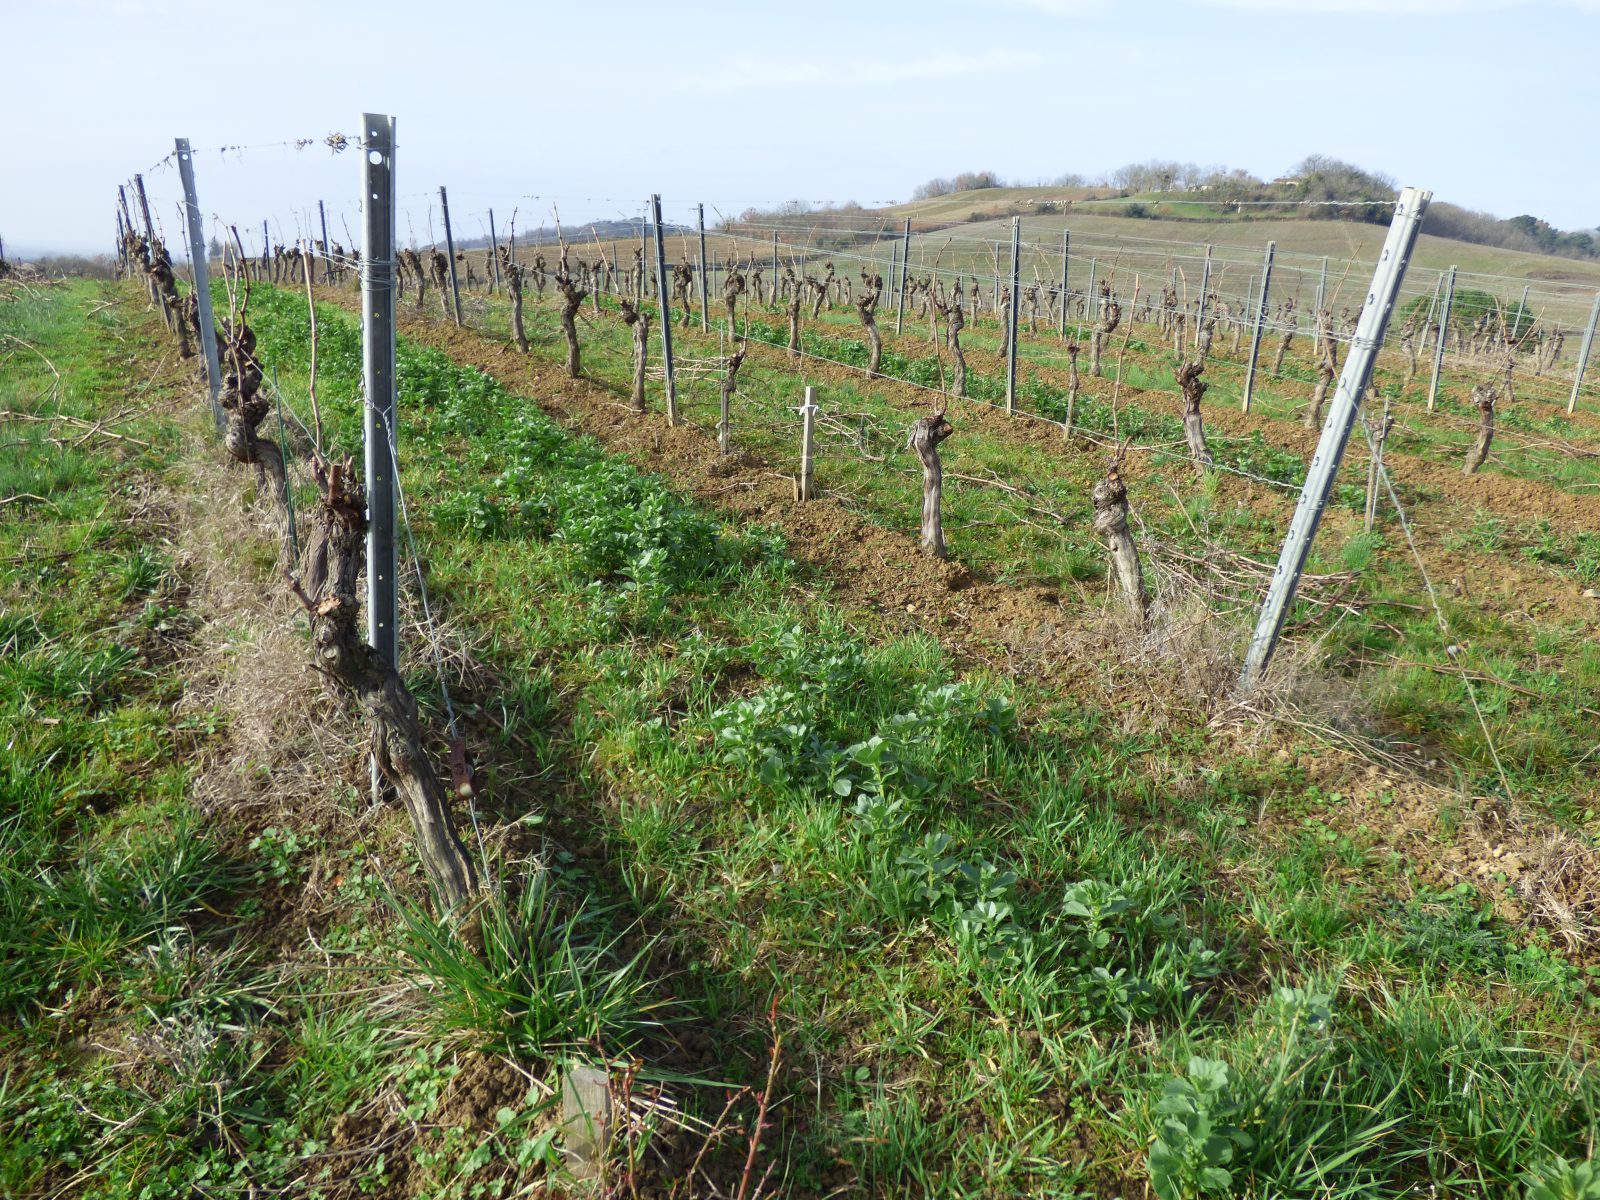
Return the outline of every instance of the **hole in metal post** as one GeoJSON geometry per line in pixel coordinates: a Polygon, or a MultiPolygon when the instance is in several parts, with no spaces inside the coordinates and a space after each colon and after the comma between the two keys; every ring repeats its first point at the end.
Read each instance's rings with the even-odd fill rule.
{"type": "Polygon", "coordinates": [[[369,151],[368,158],[370,164],[377,165],[381,165],[383,161],[383,156],[381,152],[375,149],[369,151]]]}

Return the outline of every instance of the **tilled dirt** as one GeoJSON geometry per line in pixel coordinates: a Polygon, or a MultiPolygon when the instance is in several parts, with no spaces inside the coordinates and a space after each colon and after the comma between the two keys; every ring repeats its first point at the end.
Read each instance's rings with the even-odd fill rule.
{"type": "MultiPolygon", "coordinates": [[[[875,616],[893,630],[934,630],[962,661],[1004,661],[1006,647],[1045,625],[1060,625],[1069,615],[1059,596],[1050,590],[1022,591],[990,582],[963,564],[922,557],[913,539],[918,514],[907,512],[907,534],[890,531],[853,513],[825,496],[802,505],[796,501],[796,482],[747,453],[719,456],[714,433],[685,424],[669,427],[659,413],[635,415],[612,390],[586,379],[572,380],[561,367],[478,334],[406,314],[401,317],[402,333],[490,374],[510,388],[536,399],[540,407],[570,428],[597,438],[607,449],[668,478],[676,489],[709,505],[736,523],[781,527],[790,554],[799,564],[827,573],[835,603],[875,616]]],[[[334,300],[350,309],[353,297],[335,294],[334,300]]]]}
{"type": "MultiPolygon", "coordinates": [[[[1574,493],[1541,481],[1490,472],[1466,477],[1458,465],[1409,454],[1391,447],[1384,458],[1397,482],[1434,487],[1446,496],[1451,507],[1485,507],[1518,519],[1548,518],[1555,527],[1570,531],[1590,531],[1600,525],[1600,494],[1574,493]]],[[[1243,436],[1258,432],[1273,446],[1310,458],[1320,432],[1259,411],[1246,413],[1229,404],[1208,404],[1205,408],[1206,429],[1228,436],[1243,436]]],[[[1083,394],[1108,402],[1115,388],[1121,403],[1136,404],[1144,410],[1179,415],[1180,400],[1176,394],[1115,384],[1115,354],[1108,351],[1102,379],[1088,376],[1086,352],[1080,363],[1083,394]]],[[[988,375],[1004,372],[1005,361],[996,354],[975,349],[965,352],[971,369],[988,375]]],[[[1030,378],[1038,378],[1064,388],[1069,380],[1066,369],[1029,362],[1020,368],[1030,378]]],[[[924,339],[888,335],[885,346],[923,357],[933,350],[924,339]]],[[[1600,432],[1581,421],[1572,430],[1580,442],[1591,437],[1600,439],[1600,432]]],[[[861,373],[845,366],[839,369],[859,380],[861,373]]],[[[848,337],[848,329],[829,329],[829,333],[848,337]]],[[[1539,440],[1521,432],[1514,435],[1518,440],[1539,440]]],[[[815,360],[808,361],[808,370],[816,366],[815,360]]]]}
{"type": "MultiPolygon", "coordinates": [[[[1530,379],[1518,374],[1516,407],[1536,419],[1562,419],[1578,443],[1600,441],[1600,413],[1580,405],[1569,417],[1565,412],[1565,392],[1551,386],[1553,377],[1530,379]],[[1553,399],[1559,390],[1562,400],[1553,399]]],[[[885,348],[915,356],[927,356],[935,346],[926,336],[926,317],[915,317],[908,308],[904,333],[894,335],[891,322],[882,321],[885,348]]],[[[1168,349],[1148,326],[1142,324],[1134,336],[1149,348],[1130,351],[1129,361],[1144,369],[1169,362],[1168,349]]],[[[1258,412],[1246,414],[1230,410],[1245,420],[1238,428],[1290,434],[1299,427],[1292,421],[1258,412]]],[[[1004,372],[1005,361],[997,352],[975,345],[964,348],[970,367],[989,375],[1004,372]]],[[[1286,381],[1310,396],[1311,382],[1270,377],[1265,370],[1275,352],[1276,339],[1264,340],[1259,381],[1275,390],[1286,381]]],[[[1102,355],[1103,379],[1095,381],[1110,390],[1126,324],[1113,333],[1102,355]]],[[[1293,345],[1304,353],[1292,350],[1286,361],[1288,369],[1315,369],[1309,351],[1313,336],[1308,324],[1303,326],[1293,345]]],[[[1176,393],[1132,388],[1124,383],[1121,395],[1147,404],[1165,402],[1176,405],[1176,393]]],[[[1212,355],[1218,373],[1236,380],[1242,377],[1244,351],[1237,354],[1212,355]]],[[[1021,368],[1025,373],[1065,385],[1066,367],[1028,362],[1021,368]]],[[[1406,402],[1401,408],[1421,421],[1465,421],[1471,419],[1457,414],[1425,414],[1416,402],[1406,402]]],[[[1089,326],[1077,340],[1081,346],[1080,367],[1086,391],[1098,394],[1088,374],[1089,326]]],[[[1442,384],[1439,396],[1471,406],[1463,384],[1442,384]]],[[[1033,345],[1050,344],[1041,324],[1041,334],[1028,336],[1033,345]]],[[[991,337],[999,335],[986,316],[983,332],[991,337]]],[[[849,334],[848,328],[830,325],[828,331],[842,336],[849,334]]],[[[1456,378],[1474,368],[1449,366],[1456,378]]],[[[1520,432],[1515,435],[1519,440],[1538,440],[1537,436],[1520,432]]],[[[1061,342],[1057,351],[1064,360],[1066,342],[1061,342]]],[[[771,319],[774,314],[757,311],[762,318],[771,319]]],[[[1079,327],[1069,321],[1069,336],[1079,327]]],[[[974,331],[969,318],[968,336],[974,331]]],[[[1386,381],[1393,377],[1386,373],[1381,378],[1386,381]]]]}
{"type": "MultiPolygon", "coordinates": [[[[1425,489],[1439,498],[1413,502],[1407,513],[1417,544],[1432,572],[1462,595],[1497,595],[1510,609],[1600,624],[1600,605],[1577,578],[1561,576],[1507,553],[1472,554],[1450,547],[1449,540],[1470,525],[1474,513],[1482,509],[1514,523],[1542,519],[1566,533],[1589,532],[1600,526],[1600,495],[1576,493],[1538,481],[1492,473],[1465,476],[1458,466],[1391,450],[1385,458],[1398,485],[1425,489]]],[[[1084,445],[1064,443],[1059,426],[1047,420],[1013,417],[986,402],[953,401],[952,418],[995,439],[1060,450],[1064,455],[1085,453],[1084,445]]],[[[1319,435],[1294,423],[1224,405],[1209,405],[1204,412],[1208,431],[1234,437],[1260,431],[1272,445],[1310,458],[1319,435]]],[[[1285,490],[1256,485],[1235,475],[1221,474],[1217,484],[1218,505],[1243,504],[1261,519],[1283,526],[1294,508],[1294,496],[1285,490]]],[[[909,413],[928,407],[935,397],[904,382],[884,379],[871,384],[879,398],[889,400],[909,413]]],[[[1131,450],[1125,456],[1130,479],[1161,480],[1178,468],[1173,459],[1131,450]]],[[[865,373],[854,367],[808,358],[803,362],[807,377],[862,387],[865,373]]],[[[1177,396],[1122,387],[1121,400],[1178,416],[1177,396]]],[[[1335,507],[1324,516],[1324,530],[1346,537],[1358,530],[1359,516],[1335,507]]],[[[1111,379],[1090,380],[1085,372],[1084,393],[1108,400],[1113,386],[1111,379]]],[[[783,350],[752,342],[752,355],[769,363],[787,361],[783,350]]],[[[1066,386],[1065,372],[1031,366],[1027,370],[1066,386]]],[[[1003,362],[991,354],[986,369],[1003,370],[1003,362]]],[[[1105,449],[1089,446],[1087,452],[1104,458],[1105,449]]]]}

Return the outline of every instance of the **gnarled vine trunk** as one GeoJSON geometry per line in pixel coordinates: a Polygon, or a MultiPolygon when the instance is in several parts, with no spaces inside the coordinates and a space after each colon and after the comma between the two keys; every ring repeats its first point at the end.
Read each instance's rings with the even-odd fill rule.
{"type": "Polygon", "coordinates": [[[1118,327],[1121,317],[1121,306],[1111,294],[1109,284],[1103,281],[1100,288],[1101,300],[1101,315],[1093,330],[1090,357],[1090,375],[1096,377],[1101,377],[1101,360],[1104,341],[1118,327]]]}
{"type": "Polygon", "coordinates": [[[728,337],[737,337],[737,303],[739,296],[745,293],[747,285],[744,274],[731,268],[723,285],[723,296],[727,317],[728,337]]]}
{"type": "Polygon", "coordinates": [[[1480,415],[1480,421],[1478,435],[1466,458],[1463,474],[1475,474],[1488,459],[1494,432],[1494,414],[1498,393],[1496,385],[1474,385],[1472,394],[1480,415]]]}
{"type": "Polygon", "coordinates": [[[567,347],[567,357],[566,368],[569,376],[575,379],[580,377],[580,354],[576,326],[576,316],[582,301],[588,293],[576,285],[568,274],[564,272],[556,276],[556,286],[561,298],[560,323],[567,347]]]}
{"type": "Polygon", "coordinates": [[[1399,331],[1400,346],[1407,359],[1407,369],[1403,386],[1409,386],[1416,376],[1418,369],[1417,325],[1421,313],[1416,313],[1403,324],[1399,331]]]}
{"type": "Polygon", "coordinates": [[[929,292],[930,307],[938,317],[944,317],[947,322],[946,340],[951,351],[954,364],[953,394],[959,398],[965,398],[967,369],[963,351],[960,342],[960,335],[965,325],[960,289],[956,287],[949,302],[944,301],[942,292],[929,292]]]}
{"type": "Polygon", "coordinates": [[[1183,421],[1186,439],[1191,459],[1202,467],[1210,467],[1213,462],[1205,437],[1201,407],[1202,398],[1209,386],[1200,378],[1205,368],[1204,363],[1197,360],[1185,364],[1176,370],[1175,375],[1183,395],[1183,421]]]}
{"type": "Polygon", "coordinates": [[[400,259],[404,266],[409,272],[417,288],[416,307],[418,312],[422,312],[427,284],[426,275],[419,255],[415,250],[405,249],[400,252],[400,259]]]}
{"type": "Polygon", "coordinates": [[[856,303],[860,319],[867,334],[870,346],[867,373],[869,378],[878,378],[882,351],[881,337],[875,321],[875,312],[882,286],[881,275],[862,272],[863,293],[856,303]]]}
{"type": "Polygon", "coordinates": [[[1125,485],[1120,476],[1120,461],[1114,459],[1108,468],[1106,475],[1095,484],[1092,493],[1095,531],[1106,540],[1112,563],[1112,571],[1124,601],[1143,617],[1149,605],[1137,549],[1128,524],[1129,509],[1125,485]]]}
{"type": "Polygon", "coordinates": [[[967,394],[967,366],[960,340],[960,336],[965,324],[964,317],[959,295],[954,300],[949,322],[949,342],[954,362],[955,380],[954,378],[955,395],[959,398],[965,398],[967,394]]]}
{"type": "Polygon", "coordinates": [[[154,291],[165,322],[178,339],[180,358],[187,359],[193,356],[195,352],[189,337],[187,325],[182,316],[181,305],[176,286],[176,278],[169,253],[162,241],[158,240],[153,243],[150,265],[148,269],[154,291]]]}
{"type": "Polygon", "coordinates": [[[645,385],[648,348],[648,316],[642,309],[642,305],[637,305],[627,297],[621,297],[619,301],[623,322],[632,328],[633,348],[633,360],[631,402],[635,412],[642,413],[647,412],[646,403],[645,385]]]}
{"type": "Polygon", "coordinates": [[[435,247],[430,251],[430,266],[433,279],[439,293],[443,315],[448,319],[452,314],[449,286],[449,264],[446,256],[435,247]]]}
{"type": "Polygon", "coordinates": [[[356,589],[364,554],[366,524],[364,492],[349,460],[329,465],[316,458],[312,467],[321,497],[312,512],[306,559],[306,587],[290,579],[311,618],[313,664],[338,690],[357,703],[371,720],[373,760],[382,778],[402,800],[417,835],[419,853],[443,911],[450,912],[465,906],[477,889],[476,873],[456,832],[449,809],[449,795],[433,769],[425,748],[414,699],[396,671],[366,642],[358,630],[360,610],[356,589]]]}
{"type": "Polygon", "coordinates": [[[253,353],[256,343],[255,335],[241,316],[234,329],[224,320],[220,330],[223,335],[222,353],[226,367],[218,403],[227,415],[223,441],[225,451],[237,462],[254,468],[258,484],[271,491],[284,541],[284,561],[288,561],[288,502],[285,466],[279,445],[273,440],[259,438],[258,429],[270,411],[269,400],[259,392],[264,375],[253,353]]]}
{"type": "Polygon", "coordinates": [[[1274,358],[1271,370],[1271,376],[1276,379],[1281,377],[1284,359],[1297,331],[1298,319],[1295,310],[1295,300],[1289,299],[1280,312],[1280,318],[1285,324],[1274,358]]]}
{"type": "Polygon", "coordinates": [[[686,329],[690,325],[692,303],[690,298],[694,275],[694,267],[686,261],[682,261],[673,267],[672,298],[681,304],[679,324],[686,329]]]}
{"type": "Polygon", "coordinates": [[[740,342],[736,351],[727,361],[725,373],[720,383],[720,415],[718,431],[719,450],[723,455],[731,452],[731,400],[737,389],[737,374],[747,354],[747,343],[740,342]]]}
{"type": "Polygon", "coordinates": [[[1204,318],[1200,323],[1197,348],[1199,356],[1203,361],[1210,354],[1218,321],[1225,314],[1224,307],[1214,293],[1208,297],[1204,318]]]}
{"type": "Polygon", "coordinates": [[[1337,350],[1338,344],[1333,335],[1331,315],[1328,309],[1324,308],[1317,315],[1318,340],[1321,347],[1319,358],[1317,379],[1304,419],[1305,426],[1310,429],[1319,429],[1323,421],[1323,410],[1328,393],[1337,375],[1337,350]]]}
{"type": "Polygon", "coordinates": [[[523,304],[523,267],[510,261],[508,254],[502,261],[502,272],[511,302],[511,323],[513,334],[520,353],[527,354],[530,348],[524,325],[523,304]]]}
{"type": "Polygon", "coordinates": [[[1078,398],[1081,383],[1078,366],[1078,359],[1082,348],[1075,340],[1068,343],[1066,348],[1069,358],[1068,391],[1066,416],[1063,427],[1063,437],[1070,437],[1072,431],[1076,402],[1078,398]]]}
{"type": "Polygon", "coordinates": [[[791,274],[788,278],[791,284],[788,297],[788,350],[791,357],[798,359],[801,355],[800,329],[801,321],[801,309],[803,302],[803,294],[798,282],[791,274]]]}
{"type": "Polygon", "coordinates": [[[814,322],[819,319],[822,305],[827,296],[827,284],[808,274],[804,279],[805,284],[812,294],[813,298],[811,316],[814,322]]]}
{"type": "Polygon", "coordinates": [[[833,308],[832,292],[835,284],[835,268],[833,262],[826,262],[825,267],[825,277],[818,283],[808,279],[816,291],[816,299],[812,314],[814,320],[819,318],[821,305],[825,302],[831,312],[833,308]]]}
{"type": "Polygon", "coordinates": [[[916,452],[922,464],[924,477],[919,546],[925,556],[943,560],[947,555],[942,529],[941,509],[942,495],[942,465],[938,449],[940,443],[954,433],[942,409],[932,415],[920,418],[911,428],[907,446],[916,452]]]}

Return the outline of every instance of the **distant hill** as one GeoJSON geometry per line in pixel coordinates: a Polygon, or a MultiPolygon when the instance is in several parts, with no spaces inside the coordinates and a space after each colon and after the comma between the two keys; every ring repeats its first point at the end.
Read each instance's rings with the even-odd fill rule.
{"type": "MultiPolygon", "coordinates": [[[[516,229],[516,239],[519,246],[528,245],[558,244],[563,236],[569,246],[576,247],[596,241],[639,239],[644,233],[645,223],[638,218],[623,220],[606,220],[573,225],[564,225],[559,233],[553,225],[544,225],[528,230],[516,229]]],[[[488,247],[488,236],[480,235],[455,241],[458,250],[488,247]]],[[[688,231],[688,227],[667,224],[666,229],[669,234],[679,234],[688,231]]],[[[503,242],[507,240],[511,231],[507,228],[501,228],[496,231],[503,242]]]]}
{"type": "MultiPolygon", "coordinates": [[[[1220,269],[1242,289],[1269,239],[1277,244],[1277,285],[1293,295],[1314,289],[1320,257],[1330,258],[1331,283],[1347,292],[1364,284],[1368,272],[1356,270],[1360,283],[1344,282],[1352,260],[1371,264],[1379,253],[1389,219],[1385,209],[1380,221],[1352,220],[1343,209],[1309,210],[1302,206],[1248,206],[1232,212],[1211,199],[1177,194],[1124,194],[1112,186],[988,187],[944,194],[875,209],[855,205],[810,209],[795,205],[766,213],[746,212],[719,231],[761,242],[777,231],[784,244],[809,246],[819,252],[884,258],[909,219],[918,244],[917,263],[938,260],[945,269],[989,274],[999,268],[1001,248],[1009,242],[1011,217],[1022,217],[1025,244],[1023,272],[1050,278],[1063,231],[1070,233],[1074,262],[1085,265],[1092,256],[1128,271],[1164,275],[1174,266],[1193,272],[1206,245],[1214,248],[1220,269]]],[[[1478,287],[1515,301],[1522,285],[1533,287],[1530,305],[1553,321],[1575,329],[1586,319],[1600,282],[1600,260],[1489,245],[1432,232],[1426,221],[1408,272],[1408,293],[1431,291],[1439,273],[1454,265],[1478,287]]]]}
{"type": "MultiPolygon", "coordinates": [[[[1201,222],[1286,217],[1386,224],[1398,189],[1392,176],[1325,155],[1313,153],[1270,182],[1241,169],[1158,160],[1126,164],[1091,185],[1079,175],[1063,176],[1053,181],[1054,189],[1062,202],[1078,205],[1097,204],[1125,217],[1201,222]]],[[[1465,208],[1435,196],[1424,219],[1422,233],[1486,246],[1586,260],[1600,260],[1600,229],[1564,231],[1531,213],[1506,218],[1465,208]]],[[[977,171],[928,180],[913,191],[913,200],[926,202],[1006,190],[994,171],[977,171]]]]}

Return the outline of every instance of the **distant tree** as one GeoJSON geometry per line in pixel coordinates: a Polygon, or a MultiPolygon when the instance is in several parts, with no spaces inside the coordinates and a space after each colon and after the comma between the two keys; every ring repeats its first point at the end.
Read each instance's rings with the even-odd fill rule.
{"type": "Polygon", "coordinates": [[[1527,214],[1503,220],[1488,213],[1473,211],[1446,202],[1434,201],[1424,216],[1423,233],[1507,249],[1546,253],[1575,258],[1600,258],[1600,245],[1591,231],[1566,232],[1556,229],[1543,220],[1527,214]]]}
{"type": "Polygon", "coordinates": [[[1595,253],[1595,242],[1593,236],[1586,232],[1568,233],[1556,228],[1546,221],[1527,214],[1509,218],[1504,224],[1525,237],[1540,250],[1547,253],[1581,257],[1593,257],[1595,253]]]}
{"type": "Polygon", "coordinates": [[[912,198],[916,200],[926,199],[963,191],[1005,187],[999,175],[991,170],[962,172],[952,178],[936,177],[918,186],[912,193],[912,198]]]}
{"type": "Polygon", "coordinates": [[[1339,207],[1329,204],[1326,208],[1309,210],[1308,215],[1334,219],[1351,219],[1387,223],[1392,213],[1392,202],[1398,193],[1394,178],[1379,172],[1370,172],[1344,161],[1323,155],[1310,155],[1295,166],[1289,174],[1299,180],[1294,189],[1296,196],[1303,200],[1319,202],[1337,202],[1339,207]]]}
{"type": "Polygon", "coordinates": [[[1263,198],[1267,187],[1262,180],[1241,169],[1214,168],[1207,174],[1203,175],[1196,186],[1210,193],[1218,204],[1225,206],[1263,198]]]}
{"type": "Polygon", "coordinates": [[[1111,172],[1108,178],[1109,184],[1129,192],[1162,192],[1193,187],[1205,174],[1196,164],[1153,159],[1142,163],[1128,164],[1111,172]]]}
{"type": "Polygon", "coordinates": [[[1528,214],[1523,214],[1508,219],[1506,223],[1512,228],[1524,233],[1537,243],[1543,244],[1552,239],[1552,235],[1558,233],[1547,222],[1528,214]]]}
{"type": "Polygon", "coordinates": [[[1111,171],[1107,178],[1111,185],[1125,191],[1144,191],[1148,178],[1145,167],[1141,164],[1128,164],[1111,171]]]}
{"type": "Polygon", "coordinates": [[[977,171],[963,172],[954,177],[953,183],[956,191],[977,190],[1004,187],[1003,181],[995,172],[988,170],[977,171]]]}
{"type": "Polygon", "coordinates": [[[1291,174],[1301,180],[1300,187],[1307,196],[1314,198],[1362,200],[1392,200],[1397,192],[1395,180],[1382,172],[1370,172],[1342,160],[1322,155],[1309,155],[1292,169],[1291,174]]]}

